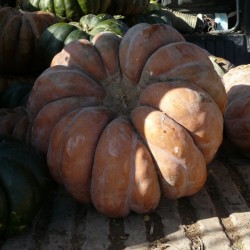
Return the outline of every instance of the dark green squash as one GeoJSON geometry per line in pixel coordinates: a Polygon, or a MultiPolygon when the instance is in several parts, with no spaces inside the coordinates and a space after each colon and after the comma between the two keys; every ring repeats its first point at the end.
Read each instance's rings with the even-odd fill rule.
{"type": "Polygon", "coordinates": [[[129,27],[122,21],[109,14],[104,14],[102,13],[97,15],[89,14],[82,17],[81,18],[79,22],[80,26],[90,35],[90,41],[98,33],[106,31],[115,33],[116,35],[123,36],[127,31],[129,27]]]}
{"type": "Polygon", "coordinates": [[[2,186],[0,184],[0,235],[2,235],[5,231],[7,226],[9,214],[8,213],[8,203],[6,195],[4,190],[2,186]]]}
{"type": "Polygon", "coordinates": [[[11,236],[24,230],[31,221],[33,217],[38,209],[41,203],[41,198],[38,184],[35,179],[32,173],[27,170],[27,168],[20,163],[10,159],[3,157],[5,158],[1,158],[0,177],[0,184],[5,191],[7,197],[9,208],[9,218],[7,228],[6,228],[8,236],[11,236]]]}
{"type": "Polygon", "coordinates": [[[43,192],[43,195],[46,195],[46,190],[50,187],[51,183],[50,175],[47,168],[45,160],[31,147],[22,143],[14,142],[3,142],[5,143],[0,143],[0,158],[5,157],[17,161],[28,168],[30,172],[32,172],[36,179],[40,187],[43,192]]]}
{"type": "Polygon", "coordinates": [[[47,66],[49,66],[51,61],[55,54],[59,53],[63,48],[65,45],[74,40],[81,39],[87,39],[89,38],[88,34],[84,31],[79,29],[76,25],[74,25],[67,23],[63,23],[59,22],[59,23],[54,24],[47,28],[43,33],[39,41],[41,57],[44,62],[47,66]]]}
{"type": "Polygon", "coordinates": [[[48,196],[52,187],[52,183],[45,159],[36,152],[33,148],[18,141],[10,136],[0,135],[0,162],[1,160],[0,169],[0,236],[4,238],[9,237],[21,232],[29,226],[40,208],[46,196],[48,196]]]}
{"type": "Polygon", "coordinates": [[[29,83],[21,82],[14,82],[7,86],[7,87],[4,91],[0,97],[0,107],[7,108],[14,108],[18,106],[26,106],[27,101],[28,97],[33,85],[29,83]]]}

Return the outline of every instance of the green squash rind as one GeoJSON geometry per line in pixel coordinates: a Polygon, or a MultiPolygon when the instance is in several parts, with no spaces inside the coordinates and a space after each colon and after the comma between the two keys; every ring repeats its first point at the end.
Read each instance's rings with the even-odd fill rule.
{"type": "Polygon", "coordinates": [[[39,40],[41,57],[45,64],[49,66],[54,56],[62,50],[65,44],[64,43],[65,40],[72,31],[77,30],[77,27],[73,25],[66,23],[57,23],[50,26],[42,33],[40,41],[39,40]]]}
{"type": "Polygon", "coordinates": [[[0,98],[0,107],[7,108],[14,108],[18,106],[26,106],[27,97],[29,94],[31,90],[33,85],[29,83],[18,82],[14,82],[8,86],[2,94],[0,98]]]}
{"type": "Polygon", "coordinates": [[[84,31],[89,32],[94,28],[100,23],[106,20],[113,19],[115,18],[111,15],[103,13],[102,13],[97,15],[93,14],[89,14],[82,16],[80,20],[79,21],[80,26],[82,27],[84,31]]]}
{"type": "Polygon", "coordinates": [[[74,41],[80,39],[87,39],[88,41],[89,37],[89,33],[88,35],[85,31],[81,30],[75,30],[71,32],[67,37],[64,42],[64,45],[66,45],[72,41],[74,41]]]}
{"type": "Polygon", "coordinates": [[[124,36],[128,29],[128,26],[123,22],[119,20],[115,19],[107,19],[109,20],[105,20],[99,23],[89,32],[91,36],[92,37],[93,37],[97,34],[101,32],[107,31],[112,32],[119,36],[124,36]]]}
{"type": "Polygon", "coordinates": [[[6,235],[11,236],[16,234],[24,230],[31,222],[41,204],[42,199],[40,195],[40,190],[39,186],[31,172],[26,169],[23,165],[13,160],[7,159],[9,158],[1,157],[0,176],[0,184],[3,188],[6,194],[7,198],[9,202],[9,219],[8,224],[6,230],[6,235]]]}
{"type": "Polygon", "coordinates": [[[27,0],[29,6],[20,6],[25,9],[31,11],[40,10],[47,11],[51,12],[60,17],[69,21],[79,21],[82,15],[92,14],[96,15],[101,13],[105,13],[113,15],[136,15],[144,12],[149,4],[149,0],[88,0],[31,0],[27,0]]]}
{"type": "Polygon", "coordinates": [[[32,173],[34,179],[35,179],[39,186],[40,190],[39,192],[42,197],[46,196],[47,193],[50,189],[52,184],[50,174],[45,161],[33,148],[18,142],[3,142],[5,143],[0,143],[0,159],[3,158],[7,158],[11,160],[15,161],[24,166],[28,171],[32,173]]]}
{"type": "Polygon", "coordinates": [[[4,234],[6,230],[9,218],[9,212],[8,214],[9,208],[7,198],[4,190],[0,184],[0,236],[4,234]]]}

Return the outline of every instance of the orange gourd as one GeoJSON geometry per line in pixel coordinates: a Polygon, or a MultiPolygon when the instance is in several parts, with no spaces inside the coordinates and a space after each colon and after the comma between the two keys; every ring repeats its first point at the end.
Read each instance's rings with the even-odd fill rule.
{"type": "Polygon", "coordinates": [[[14,8],[10,7],[0,7],[0,25],[1,29],[0,50],[0,73],[21,74],[41,73],[47,66],[41,61],[40,55],[39,40],[43,31],[51,25],[59,21],[54,15],[44,11],[39,11],[33,12],[18,10],[14,8]]]}
{"type": "Polygon", "coordinates": [[[249,135],[250,127],[249,123],[250,119],[250,63],[245,65],[240,65],[236,67],[231,69],[223,76],[223,80],[227,94],[228,102],[226,107],[224,116],[225,124],[225,134],[227,138],[232,144],[232,146],[236,147],[236,150],[248,157],[250,157],[250,133],[249,135]]]}
{"type": "Polygon", "coordinates": [[[195,45],[187,42],[177,30],[165,24],[149,24],[144,23],[133,26],[122,38],[108,32],[103,32],[93,38],[92,43],[86,40],[78,40],[69,44],[53,58],[50,68],[44,71],[36,80],[28,101],[28,111],[32,127],[30,133],[31,143],[41,152],[47,155],[47,161],[52,175],[57,182],[62,184],[77,200],[84,203],[92,202],[98,211],[112,217],[126,216],[131,210],[141,214],[152,211],[157,207],[161,195],[173,199],[194,194],[203,187],[207,176],[206,165],[212,161],[222,141],[223,133],[223,114],[226,104],[226,93],[221,79],[215,71],[206,51],[195,45]]]}

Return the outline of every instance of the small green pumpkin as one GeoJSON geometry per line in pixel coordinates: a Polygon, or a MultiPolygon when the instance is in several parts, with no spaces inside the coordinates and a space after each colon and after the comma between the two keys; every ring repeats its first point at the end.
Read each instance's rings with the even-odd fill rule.
{"type": "Polygon", "coordinates": [[[90,40],[98,33],[106,31],[115,33],[116,35],[123,36],[127,31],[129,27],[122,21],[109,14],[102,13],[97,15],[89,14],[82,17],[81,18],[79,22],[80,26],[90,35],[90,40]]]}
{"type": "Polygon", "coordinates": [[[111,15],[102,13],[97,15],[91,14],[85,15],[80,18],[79,22],[61,23],[57,23],[52,25],[45,30],[42,35],[40,41],[40,47],[41,57],[45,64],[49,66],[54,56],[62,50],[65,45],[72,41],[80,39],[84,39],[91,40],[97,34],[105,31],[112,32],[120,36],[123,36],[129,28],[124,22],[115,18],[111,15]]]}

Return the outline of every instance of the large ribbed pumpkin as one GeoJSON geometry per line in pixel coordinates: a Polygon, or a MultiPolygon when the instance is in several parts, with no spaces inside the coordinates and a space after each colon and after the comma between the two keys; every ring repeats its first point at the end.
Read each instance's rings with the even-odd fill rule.
{"type": "Polygon", "coordinates": [[[28,102],[28,114],[33,125],[31,131],[31,144],[46,155],[51,173],[56,181],[64,185],[69,192],[80,202],[92,202],[98,210],[108,216],[115,217],[126,216],[131,210],[140,213],[152,211],[157,207],[161,193],[165,196],[173,199],[194,194],[202,188],[206,180],[206,166],[214,157],[222,141],[223,127],[223,113],[226,103],[226,93],[221,79],[215,71],[206,51],[191,43],[187,43],[179,32],[165,24],[142,24],[134,25],[122,38],[108,32],[103,32],[93,38],[92,43],[87,40],[80,40],[72,42],[53,58],[51,66],[38,77],[32,90],[28,102]]]}
{"type": "Polygon", "coordinates": [[[226,90],[228,99],[228,104],[227,104],[224,116],[225,122],[225,134],[226,136],[238,150],[241,153],[250,158],[250,94],[250,64],[245,65],[241,65],[231,69],[223,76],[223,80],[225,85],[226,90]]]}
{"type": "Polygon", "coordinates": [[[19,10],[9,7],[0,7],[0,26],[1,30],[0,47],[0,73],[23,74],[29,74],[36,72],[41,73],[41,71],[45,69],[45,65],[41,63],[39,56],[39,39],[43,31],[48,27],[59,20],[52,14],[40,11],[36,12],[31,12],[19,10]]]}

